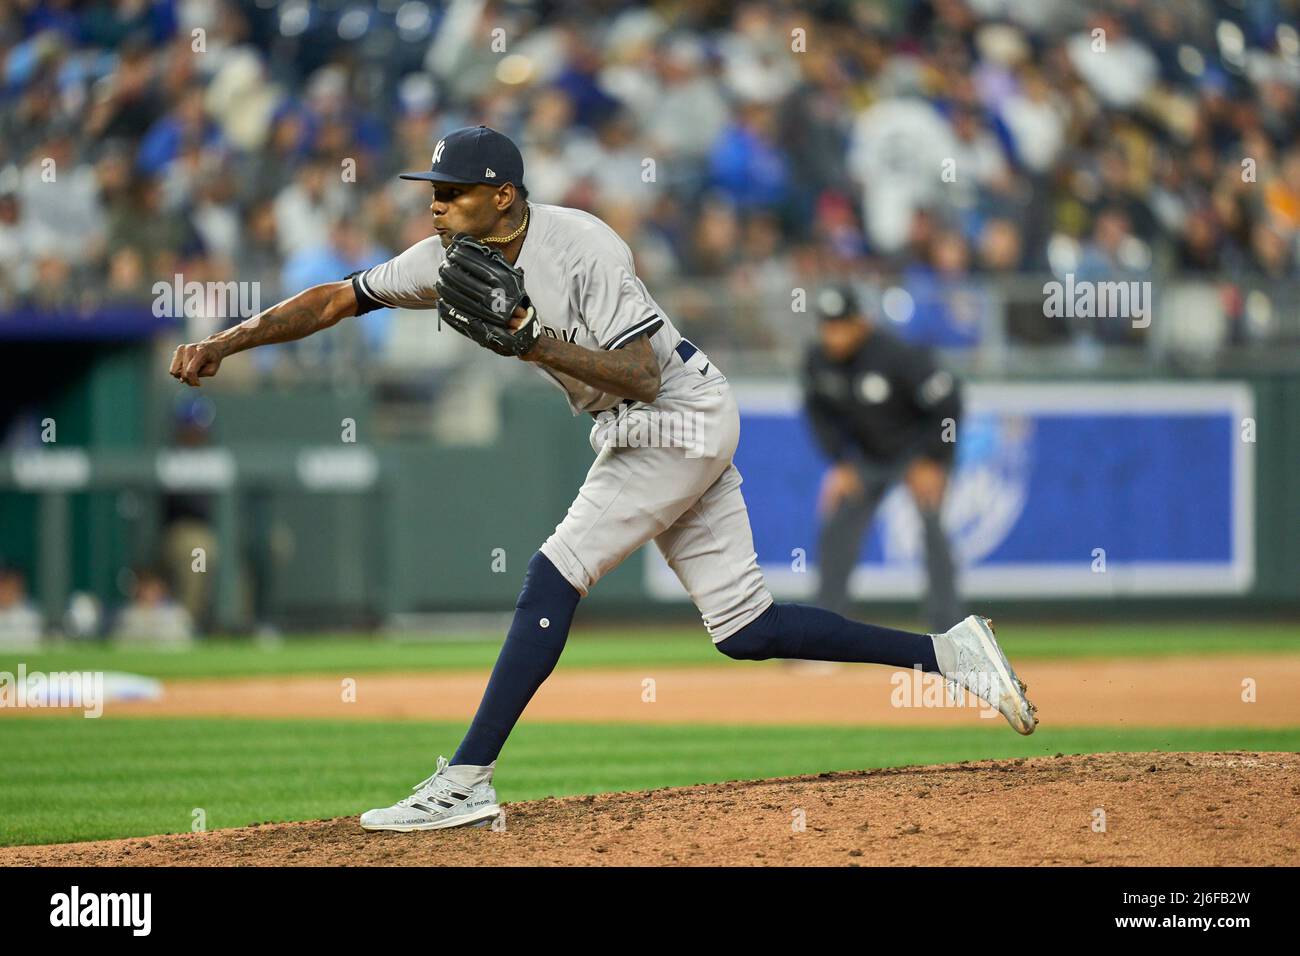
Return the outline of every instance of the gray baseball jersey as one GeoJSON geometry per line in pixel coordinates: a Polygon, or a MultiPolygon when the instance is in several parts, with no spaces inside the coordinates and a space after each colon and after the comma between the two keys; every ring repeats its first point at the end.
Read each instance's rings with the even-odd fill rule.
{"type": "MultiPolygon", "coordinates": [[[[752,621],[773,602],[757,563],[739,473],[732,462],[739,436],[739,415],[726,377],[676,329],[636,275],[630,248],[607,224],[585,211],[532,203],[528,230],[516,262],[545,334],[591,349],[617,349],[646,334],[661,368],[661,389],[653,404],[630,402],[533,362],[531,366],[564,391],[574,415],[585,410],[597,417],[589,440],[597,456],[575,501],[541,550],[581,595],[644,543],[654,540],[696,605],[715,643],[752,621]]],[[[437,307],[435,284],[445,253],[435,235],[353,278],[359,295],[382,305],[416,309],[437,307]]]]}
{"type": "MultiPolygon", "coordinates": [[[[626,243],[604,221],[579,209],[532,203],[529,226],[515,265],[524,271],[525,286],[546,334],[592,349],[617,349],[643,334],[654,333],[650,340],[661,368],[667,372],[681,337],[635,273],[632,254],[626,243]]],[[[383,305],[408,308],[436,307],[435,281],[445,253],[437,235],[417,243],[396,257],[361,273],[356,279],[362,291],[383,305]]],[[[563,390],[574,413],[602,411],[619,403],[622,399],[535,363],[532,367],[563,390]]]]}

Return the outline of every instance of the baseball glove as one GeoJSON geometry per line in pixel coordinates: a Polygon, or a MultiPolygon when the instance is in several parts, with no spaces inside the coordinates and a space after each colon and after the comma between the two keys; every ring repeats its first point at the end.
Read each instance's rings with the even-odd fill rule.
{"type": "Polygon", "coordinates": [[[456,235],[448,248],[436,284],[440,317],[457,331],[484,347],[504,356],[523,356],[531,350],[540,335],[541,327],[523,284],[524,270],[512,266],[500,251],[461,232],[456,235]],[[527,312],[518,329],[510,329],[509,324],[519,306],[527,312]]]}

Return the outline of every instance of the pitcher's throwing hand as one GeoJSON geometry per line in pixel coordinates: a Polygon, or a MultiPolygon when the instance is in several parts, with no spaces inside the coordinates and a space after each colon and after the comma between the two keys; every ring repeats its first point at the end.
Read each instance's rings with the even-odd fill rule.
{"type": "Polygon", "coordinates": [[[207,342],[180,345],[175,351],[170,369],[170,374],[185,384],[200,388],[199,378],[216,376],[223,357],[216,346],[207,342]]]}

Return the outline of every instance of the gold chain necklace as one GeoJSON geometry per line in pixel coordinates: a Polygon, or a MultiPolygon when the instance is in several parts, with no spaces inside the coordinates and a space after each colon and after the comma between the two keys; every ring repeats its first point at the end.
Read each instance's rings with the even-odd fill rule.
{"type": "Polygon", "coordinates": [[[521,224],[510,235],[503,237],[484,237],[480,241],[486,243],[508,244],[516,239],[526,231],[528,225],[530,208],[526,202],[525,207],[525,212],[521,224]]]}

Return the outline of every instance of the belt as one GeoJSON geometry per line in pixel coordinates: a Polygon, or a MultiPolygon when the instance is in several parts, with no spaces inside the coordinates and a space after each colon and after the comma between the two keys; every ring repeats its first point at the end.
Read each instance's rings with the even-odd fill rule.
{"type": "MultiPolygon", "coordinates": [[[[682,338],[674,350],[684,364],[690,361],[699,351],[697,347],[687,339],[682,338]]],[[[589,412],[592,416],[596,417],[606,411],[612,411],[618,414],[624,409],[638,403],[632,399],[626,399],[606,410],[589,412]]]]}

